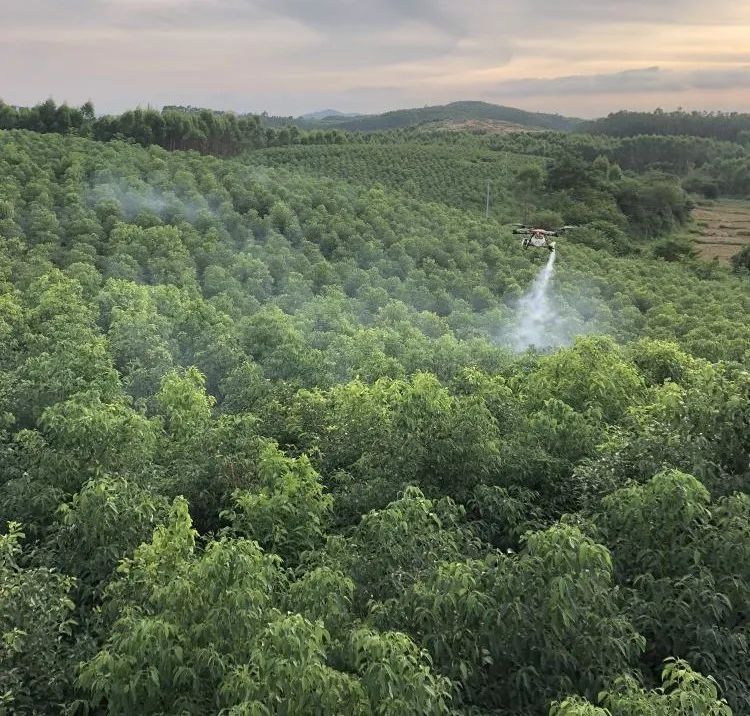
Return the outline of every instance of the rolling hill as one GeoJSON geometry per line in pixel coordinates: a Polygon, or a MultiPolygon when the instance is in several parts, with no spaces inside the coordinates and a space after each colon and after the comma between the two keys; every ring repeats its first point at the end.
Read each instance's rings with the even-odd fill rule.
{"type": "Polygon", "coordinates": [[[300,119],[311,120],[320,120],[328,118],[337,118],[335,119],[351,118],[361,116],[357,113],[347,113],[332,109],[325,109],[317,111],[311,112],[301,115],[300,119]]]}
{"type": "MultiPolygon", "coordinates": [[[[504,123],[519,129],[543,129],[565,131],[571,131],[579,126],[584,120],[553,114],[537,113],[510,107],[477,101],[460,101],[444,105],[395,110],[379,114],[352,116],[334,115],[320,118],[307,115],[295,119],[285,118],[287,125],[292,123],[302,128],[324,128],[368,132],[429,126],[460,125],[469,122],[481,122],[504,123]]],[[[267,117],[263,119],[271,126],[278,126],[278,117],[267,117]]]]}
{"type": "Polygon", "coordinates": [[[526,127],[540,128],[556,130],[570,130],[577,126],[582,120],[552,114],[536,113],[514,108],[477,101],[462,101],[443,105],[409,109],[397,110],[375,115],[365,115],[352,119],[325,122],[339,128],[354,131],[372,131],[413,127],[432,123],[455,122],[463,122],[471,120],[490,120],[514,123],[526,127]]]}

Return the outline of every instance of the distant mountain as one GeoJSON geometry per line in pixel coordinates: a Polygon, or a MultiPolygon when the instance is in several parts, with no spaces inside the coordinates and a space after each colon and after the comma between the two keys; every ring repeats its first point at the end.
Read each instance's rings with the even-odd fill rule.
{"type": "Polygon", "coordinates": [[[318,111],[307,113],[300,116],[299,119],[308,120],[320,120],[331,117],[340,118],[353,118],[361,116],[359,113],[346,113],[333,109],[326,109],[318,111]]]}
{"type": "Polygon", "coordinates": [[[578,127],[585,120],[554,114],[539,113],[477,101],[461,101],[445,105],[390,111],[382,114],[364,115],[351,118],[331,116],[318,120],[321,126],[352,131],[362,131],[366,132],[433,125],[457,124],[475,121],[485,121],[502,122],[528,128],[570,131],[578,127]]]}

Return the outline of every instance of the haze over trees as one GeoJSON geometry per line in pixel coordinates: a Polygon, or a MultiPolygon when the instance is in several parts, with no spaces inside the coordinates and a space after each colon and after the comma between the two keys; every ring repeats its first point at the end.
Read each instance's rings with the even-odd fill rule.
{"type": "Polygon", "coordinates": [[[719,194],[742,194],[749,157],[743,144],[691,137],[613,137],[545,132],[492,136],[406,130],[365,135],[269,129],[254,119],[212,113],[139,110],[108,118],[44,103],[30,110],[0,108],[0,710],[26,714],[419,714],[605,716],[744,714],[750,710],[747,604],[750,600],[750,288],[746,251],[729,266],[696,261],[687,236],[698,176],[716,183],[719,194]],[[539,225],[578,225],[559,245],[553,299],[560,318],[553,347],[513,352],[520,300],[544,258],[520,247],[508,224],[522,218],[539,225]],[[167,139],[180,121],[194,133],[167,139]],[[489,218],[484,217],[486,181],[493,197],[489,218]]]}

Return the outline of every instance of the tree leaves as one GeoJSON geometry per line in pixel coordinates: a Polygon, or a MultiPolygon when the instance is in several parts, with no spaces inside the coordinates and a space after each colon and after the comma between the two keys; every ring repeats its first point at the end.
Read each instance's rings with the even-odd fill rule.
{"type": "Polygon", "coordinates": [[[623,142],[533,133],[499,137],[379,136],[333,145],[333,137],[267,133],[257,123],[205,113],[134,111],[114,119],[45,104],[26,114],[0,105],[0,117],[55,133],[86,126],[103,139],[119,132],[141,142],[223,155],[243,146],[279,141],[301,144],[233,160],[22,131],[0,132],[0,523],[8,529],[0,559],[0,705],[10,711],[48,713],[63,707],[109,713],[279,714],[544,713],[554,700],[559,714],[727,713],[721,695],[741,714],[750,709],[746,672],[750,508],[745,494],[750,446],[747,292],[740,276],[620,253],[640,250],[635,234],[658,233],[685,219],[686,200],[674,177],[624,175],[617,165],[641,167],[652,150],[676,166],[708,149],[673,140],[623,142]],[[588,225],[567,243],[558,276],[558,300],[583,328],[612,336],[587,336],[552,354],[514,356],[500,344],[517,296],[536,270],[501,224],[532,203],[540,218],[574,217],[588,225]],[[472,184],[480,168],[493,178],[494,217],[481,218],[484,183],[472,184]],[[689,660],[669,662],[662,689],[648,690],[668,656],[689,660]]]}

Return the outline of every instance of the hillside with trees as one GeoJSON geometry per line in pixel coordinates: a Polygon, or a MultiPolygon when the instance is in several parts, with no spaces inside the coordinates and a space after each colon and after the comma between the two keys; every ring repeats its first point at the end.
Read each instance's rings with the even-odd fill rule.
{"type": "Polygon", "coordinates": [[[100,141],[125,140],[145,146],[157,145],[169,150],[191,150],[219,156],[232,156],[251,149],[272,146],[314,142],[333,143],[344,139],[343,133],[334,131],[301,132],[296,126],[283,126],[277,129],[263,126],[260,115],[239,115],[200,108],[167,106],[160,111],[149,107],[129,110],[119,115],[96,116],[93,105],[88,102],[79,108],[71,107],[64,103],[58,106],[51,98],[32,107],[15,107],[0,101],[0,129],[23,129],[41,133],[52,133],[89,137],[100,141]]]}
{"type": "Polygon", "coordinates": [[[578,126],[583,120],[559,115],[525,111],[517,108],[476,101],[460,101],[445,105],[429,106],[418,108],[393,110],[385,113],[352,117],[327,117],[320,120],[322,126],[346,130],[367,132],[410,128],[448,122],[463,122],[469,120],[491,120],[510,123],[529,128],[568,131],[578,126]]]}
{"type": "Polygon", "coordinates": [[[299,714],[516,716],[726,716],[750,712],[750,322],[750,271],[741,259],[727,267],[694,259],[684,235],[691,225],[690,179],[703,172],[725,193],[735,192],[749,160],[741,144],[692,137],[626,138],[546,132],[480,137],[455,132],[287,133],[209,113],[132,111],[115,119],[2,106],[0,116],[0,435],[0,710],[12,714],[299,714]],[[553,291],[554,328],[545,345],[516,345],[527,292],[548,254],[522,250],[509,224],[522,219],[545,225],[577,225],[558,245],[553,291]],[[168,112],[218,129],[185,146],[167,141],[168,112]],[[486,181],[493,201],[485,218],[486,181]]]}
{"type": "Polygon", "coordinates": [[[644,135],[687,135],[727,141],[738,141],[745,144],[750,144],[750,114],[735,112],[705,112],[680,110],[669,112],[658,109],[652,112],[620,111],[599,119],[579,125],[578,130],[593,134],[602,134],[621,137],[644,135]]]}

